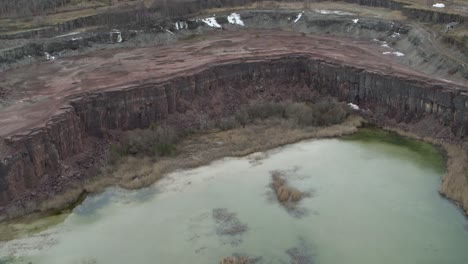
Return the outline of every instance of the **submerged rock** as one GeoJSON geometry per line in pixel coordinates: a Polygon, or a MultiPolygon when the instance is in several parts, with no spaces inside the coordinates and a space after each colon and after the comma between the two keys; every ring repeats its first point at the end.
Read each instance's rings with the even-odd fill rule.
{"type": "Polygon", "coordinates": [[[291,248],[286,251],[287,255],[289,255],[291,264],[312,264],[314,263],[313,258],[311,255],[307,254],[307,252],[302,250],[298,248],[291,248]]]}
{"type": "Polygon", "coordinates": [[[216,230],[217,235],[220,236],[221,240],[226,244],[230,244],[234,247],[242,242],[241,234],[242,236],[248,229],[247,225],[241,222],[237,217],[235,213],[230,212],[224,208],[218,208],[214,209],[212,215],[217,225],[216,230]]]}
{"type": "Polygon", "coordinates": [[[313,264],[314,262],[314,257],[311,252],[310,245],[304,240],[306,239],[300,238],[300,243],[298,247],[291,248],[287,250],[286,249],[286,253],[290,258],[290,263],[293,264],[313,264]]]}
{"type": "Polygon", "coordinates": [[[249,257],[240,255],[233,255],[232,257],[228,257],[224,258],[220,261],[220,264],[252,264],[256,263],[261,259],[260,257],[256,258],[249,257]]]}

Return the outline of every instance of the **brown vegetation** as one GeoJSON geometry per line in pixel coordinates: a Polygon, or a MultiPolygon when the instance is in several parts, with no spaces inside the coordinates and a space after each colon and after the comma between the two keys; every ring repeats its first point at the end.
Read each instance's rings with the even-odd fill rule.
{"type": "Polygon", "coordinates": [[[358,116],[350,116],[341,124],[318,128],[299,128],[291,125],[288,120],[274,119],[262,120],[253,124],[225,131],[220,131],[209,133],[197,133],[189,135],[176,144],[176,155],[169,157],[143,157],[125,156],[113,165],[102,169],[100,176],[91,178],[76,187],[76,191],[70,190],[63,194],[55,196],[42,204],[41,211],[64,207],[70,204],[72,200],[76,199],[84,192],[93,193],[102,191],[105,187],[116,184],[126,189],[136,189],[150,185],[167,174],[178,169],[186,169],[193,168],[208,164],[212,161],[229,156],[244,156],[256,152],[263,151],[309,138],[322,138],[333,137],[351,134],[357,132],[357,127],[361,126],[363,119],[358,116]]]}
{"type": "Polygon", "coordinates": [[[272,181],[271,186],[275,193],[278,201],[283,205],[287,207],[292,207],[297,203],[304,197],[304,193],[295,188],[288,185],[285,176],[282,172],[278,171],[271,172],[272,177],[272,181]]]}
{"type": "Polygon", "coordinates": [[[220,262],[220,264],[253,264],[257,262],[258,260],[258,258],[251,258],[244,256],[231,256],[233,257],[229,257],[223,258],[220,262]]]}
{"type": "Polygon", "coordinates": [[[107,186],[116,185],[128,189],[135,189],[147,186],[160,179],[166,174],[179,169],[187,169],[206,165],[215,160],[225,157],[244,156],[256,152],[263,151],[288,144],[311,138],[318,138],[335,137],[355,133],[364,120],[360,117],[351,115],[347,117],[342,123],[323,127],[306,127],[298,126],[295,119],[280,118],[248,119],[247,125],[241,126],[236,120],[233,128],[224,130],[217,125],[208,130],[172,135],[171,128],[157,128],[153,126],[147,131],[134,131],[129,134],[137,136],[131,140],[126,139],[110,148],[109,152],[109,164],[81,182],[75,182],[62,193],[57,194],[45,200],[29,205],[29,208],[13,208],[14,215],[23,214],[22,210],[28,210],[32,208],[40,214],[49,213],[55,213],[59,210],[66,209],[85,194],[103,191],[107,186]],[[131,142],[136,147],[151,150],[160,143],[171,143],[169,155],[165,152],[156,152],[153,156],[145,152],[133,154],[128,151],[131,147],[125,145],[131,142]],[[149,134],[151,141],[152,147],[144,146],[147,139],[139,138],[149,134]]]}
{"type": "Polygon", "coordinates": [[[249,263],[249,259],[246,257],[229,257],[222,259],[220,262],[220,264],[247,264],[249,263]]]}
{"type": "Polygon", "coordinates": [[[331,97],[322,97],[317,99],[312,104],[285,102],[287,103],[265,102],[254,102],[243,107],[232,116],[223,118],[216,121],[211,121],[201,122],[199,131],[188,129],[184,131],[177,131],[170,127],[163,127],[152,124],[149,129],[143,130],[139,129],[127,132],[118,143],[111,145],[108,161],[110,165],[115,165],[122,157],[133,156],[162,157],[176,154],[176,144],[183,138],[195,133],[217,130],[228,130],[251,124],[269,119],[281,119],[286,120],[289,127],[307,128],[322,127],[342,123],[350,113],[350,109],[345,103],[341,103],[331,97]]]}
{"type": "Polygon", "coordinates": [[[349,113],[349,107],[344,103],[340,103],[334,98],[326,96],[324,97],[316,98],[312,103],[308,104],[304,103],[280,102],[255,102],[242,108],[235,115],[235,120],[242,125],[252,123],[259,119],[274,118],[281,118],[291,120],[296,125],[301,127],[320,126],[327,126],[343,122],[349,113]]]}

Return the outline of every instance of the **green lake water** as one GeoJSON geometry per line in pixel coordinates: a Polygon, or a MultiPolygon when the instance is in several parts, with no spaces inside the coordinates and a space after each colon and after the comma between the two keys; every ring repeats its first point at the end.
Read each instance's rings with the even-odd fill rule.
{"type": "Polygon", "coordinates": [[[356,135],[347,138],[306,141],[242,158],[227,158],[196,169],[172,173],[151,187],[135,191],[110,188],[106,192],[89,197],[62,222],[39,233],[25,236],[9,241],[0,242],[0,263],[65,264],[117,263],[136,264],[218,263],[223,257],[239,254],[262,258],[256,263],[293,263],[291,256],[301,257],[299,263],[338,264],[405,264],[468,264],[468,222],[459,209],[437,193],[444,171],[444,160],[432,146],[372,129],[365,129],[356,135]],[[294,210],[287,210],[277,202],[270,187],[271,171],[281,170],[289,184],[312,195],[301,201],[294,210]],[[224,222],[215,217],[218,213],[227,217],[224,222]]]}

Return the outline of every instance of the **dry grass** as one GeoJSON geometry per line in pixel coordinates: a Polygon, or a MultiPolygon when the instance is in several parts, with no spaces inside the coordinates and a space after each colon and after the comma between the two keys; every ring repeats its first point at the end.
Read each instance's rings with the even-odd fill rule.
{"type": "Polygon", "coordinates": [[[251,262],[249,258],[248,257],[244,257],[240,256],[242,257],[229,257],[223,258],[220,262],[220,264],[250,264],[251,262]]]}
{"type": "Polygon", "coordinates": [[[164,157],[156,161],[150,158],[137,159],[129,156],[113,173],[113,177],[119,185],[125,188],[132,189],[140,188],[148,185],[158,180],[165,174],[173,171],[177,169],[185,169],[197,167],[208,164],[213,161],[224,157],[233,156],[242,156],[311,138],[335,137],[356,132],[362,121],[360,117],[352,116],[346,120],[343,124],[322,128],[303,129],[291,127],[289,122],[285,120],[275,119],[268,119],[242,128],[238,128],[226,131],[222,131],[203,134],[195,134],[180,142],[177,146],[178,154],[172,158],[164,157]]]}
{"type": "Polygon", "coordinates": [[[272,171],[272,182],[271,186],[275,193],[278,201],[282,204],[288,207],[294,205],[302,199],[304,195],[302,192],[295,188],[288,185],[284,176],[281,172],[277,171],[272,171]]]}
{"type": "Polygon", "coordinates": [[[468,158],[465,152],[461,146],[446,143],[442,144],[447,154],[447,174],[443,177],[441,186],[440,191],[441,194],[454,201],[464,210],[465,214],[468,214],[468,174],[467,176],[468,168],[468,158]]]}
{"type": "Polygon", "coordinates": [[[38,219],[33,217],[22,219],[22,221],[16,221],[18,220],[2,223],[0,226],[0,241],[7,241],[19,237],[31,235],[45,230],[51,226],[58,224],[62,222],[67,218],[67,214],[60,214],[58,215],[54,215],[43,217],[38,219]]]}
{"type": "MultiPolygon", "coordinates": [[[[61,213],[67,214],[68,208],[82,199],[86,194],[102,192],[106,187],[117,185],[126,189],[136,189],[151,185],[165,175],[176,170],[193,168],[206,165],[213,161],[226,157],[239,157],[312,138],[325,138],[353,134],[364,121],[360,116],[350,115],[342,124],[334,125],[327,127],[301,128],[295,125],[291,120],[277,119],[265,119],[246,126],[224,131],[205,132],[191,135],[177,143],[177,153],[170,157],[147,157],[139,158],[131,156],[125,157],[116,165],[103,168],[100,174],[83,182],[76,182],[62,193],[56,194],[43,201],[31,201],[27,208],[20,207],[14,208],[6,215],[2,215],[0,220],[16,218],[15,223],[22,220],[42,218],[46,215],[61,213]],[[28,215],[27,219],[17,219],[23,215],[28,215]],[[31,210],[37,213],[30,214],[31,210]]],[[[300,198],[297,194],[293,194],[291,199],[296,200],[300,198]]],[[[23,225],[22,229],[26,229],[23,225]]]]}
{"type": "Polygon", "coordinates": [[[364,120],[358,116],[350,116],[341,124],[327,127],[302,129],[292,126],[287,120],[277,119],[266,119],[242,128],[236,128],[231,130],[210,132],[191,135],[177,144],[177,153],[172,157],[148,157],[138,158],[130,156],[122,159],[116,166],[104,168],[99,176],[89,179],[85,182],[79,184],[62,194],[57,195],[42,203],[39,207],[42,212],[52,210],[63,209],[77,201],[85,193],[95,193],[103,191],[108,186],[117,185],[127,189],[136,189],[151,185],[166,174],[179,169],[187,169],[206,165],[215,160],[225,157],[234,157],[245,156],[252,153],[266,150],[307,139],[334,137],[355,133],[364,120]]]}

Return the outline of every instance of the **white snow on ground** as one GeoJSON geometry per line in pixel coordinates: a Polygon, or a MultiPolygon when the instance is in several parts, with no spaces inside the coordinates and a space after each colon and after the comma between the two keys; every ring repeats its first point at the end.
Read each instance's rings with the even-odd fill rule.
{"type": "Polygon", "coordinates": [[[383,41],[381,45],[383,47],[390,48],[390,47],[386,41],[383,41]]]}
{"type": "Polygon", "coordinates": [[[242,20],[240,15],[236,13],[231,13],[227,18],[229,23],[232,24],[236,24],[241,26],[245,26],[244,22],[242,20]]]}
{"type": "Polygon", "coordinates": [[[174,33],[169,30],[164,28],[161,26],[159,26],[160,29],[167,32],[168,33],[172,34],[170,35],[176,35],[174,33]]]}
{"type": "Polygon", "coordinates": [[[297,17],[294,21],[294,23],[297,23],[301,18],[304,12],[303,10],[301,13],[299,13],[297,17]]]}
{"type": "Polygon", "coordinates": [[[55,60],[56,58],[56,57],[51,55],[47,52],[43,53],[45,54],[46,60],[55,60]]]}
{"type": "Polygon", "coordinates": [[[75,35],[81,33],[79,32],[73,32],[69,33],[61,35],[54,37],[55,38],[59,38],[69,36],[75,35]]]}
{"type": "Polygon", "coordinates": [[[117,43],[121,43],[123,41],[121,32],[120,31],[116,29],[112,29],[111,32],[111,34],[117,34],[117,43]]]}
{"type": "Polygon", "coordinates": [[[353,13],[341,11],[329,10],[314,10],[317,12],[321,14],[325,14],[325,15],[329,14],[342,15],[353,15],[353,13]]]}
{"type": "Polygon", "coordinates": [[[444,8],[445,6],[445,4],[441,3],[440,3],[433,4],[433,7],[440,8],[444,8]]]}
{"type": "Polygon", "coordinates": [[[355,110],[359,110],[360,109],[358,105],[352,103],[348,103],[348,105],[351,109],[355,110]]]}
{"type": "Polygon", "coordinates": [[[358,24],[359,19],[353,19],[352,21],[356,24],[357,22],[358,24]]]}
{"type": "Polygon", "coordinates": [[[396,32],[391,35],[392,38],[396,38],[400,36],[400,35],[401,34],[396,32]]]}
{"type": "Polygon", "coordinates": [[[188,27],[188,26],[187,22],[183,21],[178,21],[176,22],[175,23],[175,28],[178,30],[187,29],[188,27]]]}
{"type": "Polygon", "coordinates": [[[221,28],[221,25],[217,22],[215,17],[208,17],[210,18],[201,19],[201,21],[208,25],[208,26],[216,28],[221,28]]]}
{"type": "Polygon", "coordinates": [[[398,57],[406,56],[404,55],[406,54],[399,52],[384,52],[381,54],[388,55],[394,55],[398,57]]]}

